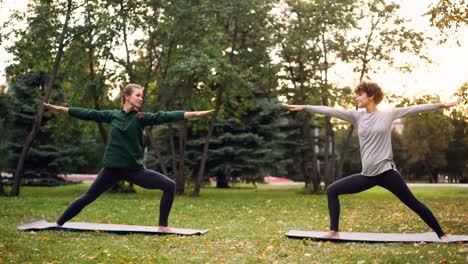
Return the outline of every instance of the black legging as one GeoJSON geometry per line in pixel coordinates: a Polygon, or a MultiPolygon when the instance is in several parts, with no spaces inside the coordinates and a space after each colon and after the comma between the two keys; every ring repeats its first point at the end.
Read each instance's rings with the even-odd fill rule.
{"type": "Polygon", "coordinates": [[[159,226],[167,226],[169,214],[172,206],[175,194],[175,185],[174,181],[164,175],[151,170],[145,169],[132,170],[124,169],[117,169],[103,168],[88,190],[71,204],[63,213],[57,221],[57,224],[62,225],[74,217],[86,206],[92,202],[108,189],[115,185],[118,181],[125,180],[147,189],[161,189],[163,193],[160,203],[159,222],[159,226]]]}
{"type": "Polygon", "coordinates": [[[392,169],[375,176],[366,176],[359,174],[352,175],[337,181],[328,187],[327,191],[329,212],[330,216],[330,230],[334,231],[338,231],[340,210],[340,205],[338,196],[342,194],[351,194],[361,192],[376,186],[380,186],[388,190],[398,197],[402,202],[421,217],[427,225],[435,231],[439,237],[445,235],[437,220],[429,209],[425,205],[418,201],[414,195],[411,192],[401,176],[397,171],[392,169]]]}

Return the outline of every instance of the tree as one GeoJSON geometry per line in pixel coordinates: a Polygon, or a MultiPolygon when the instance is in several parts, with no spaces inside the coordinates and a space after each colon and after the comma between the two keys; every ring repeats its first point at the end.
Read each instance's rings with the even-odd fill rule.
{"type": "MultiPolygon", "coordinates": [[[[43,94],[48,78],[48,72],[40,72],[38,73],[27,73],[17,77],[15,82],[10,87],[8,94],[9,98],[7,116],[9,131],[7,131],[1,153],[5,153],[3,160],[6,163],[1,170],[13,173],[22,149],[22,140],[27,136],[27,132],[33,125],[36,110],[41,101],[37,99],[43,94]]],[[[24,179],[30,181],[39,178],[56,178],[59,173],[63,173],[77,168],[77,166],[83,162],[83,151],[79,148],[81,142],[77,141],[78,144],[72,144],[70,141],[65,144],[56,144],[53,139],[53,135],[54,129],[49,129],[50,122],[55,123],[53,120],[49,121],[50,116],[46,115],[43,120],[47,125],[43,126],[36,136],[36,139],[31,146],[29,154],[26,158],[24,168],[24,179]]]]}
{"type": "MultiPolygon", "coordinates": [[[[30,133],[27,137],[22,149],[18,162],[14,177],[11,193],[12,196],[19,196],[19,188],[20,182],[24,172],[24,163],[29,151],[31,146],[39,131],[42,122],[44,110],[43,103],[38,106],[37,112],[33,126],[30,133]]],[[[68,28],[72,10],[72,0],[67,0],[65,16],[65,20],[57,43],[58,45],[57,53],[55,57],[54,62],[50,74],[50,78],[45,88],[45,94],[42,102],[46,102],[48,101],[54,84],[63,54],[63,51],[66,44],[65,41],[67,36],[68,28]]],[[[40,8],[43,7],[39,5],[40,8]]]]}
{"type": "Polygon", "coordinates": [[[263,182],[263,178],[268,175],[279,175],[283,176],[286,171],[283,160],[285,156],[286,149],[281,144],[286,135],[278,129],[288,120],[282,115],[284,113],[282,107],[276,102],[260,98],[238,98],[236,102],[231,101],[225,104],[225,111],[229,111],[226,115],[230,117],[220,121],[218,121],[214,129],[214,136],[210,143],[209,157],[207,163],[207,176],[216,177],[218,188],[227,188],[230,181],[242,180],[255,184],[255,182],[263,182]],[[245,112],[239,113],[235,113],[238,108],[235,104],[242,104],[247,100],[254,102],[245,112]]]}
{"type": "Polygon", "coordinates": [[[6,195],[3,184],[3,180],[1,172],[5,171],[9,157],[5,150],[5,145],[7,130],[7,124],[11,122],[11,108],[8,102],[13,101],[11,97],[7,92],[5,86],[0,86],[0,144],[0,151],[2,154],[0,160],[0,196],[6,195]]]}
{"type": "Polygon", "coordinates": [[[455,35],[458,29],[461,27],[468,25],[468,2],[465,0],[439,0],[434,4],[430,5],[427,13],[430,17],[430,22],[432,26],[436,26],[439,30],[443,38],[440,42],[445,42],[449,39],[453,39],[453,35],[455,35]]]}
{"type": "Polygon", "coordinates": [[[451,140],[446,154],[447,164],[447,170],[450,182],[452,182],[458,178],[461,181],[466,182],[468,175],[468,155],[466,150],[468,149],[468,125],[467,127],[468,119],[468,83],[465,83],[456,91],[455,96],[458,100],[460,105],[455,109],[452,110],[450,114],[451,119],[451,123],[454,129],[453,136],[451,140]]]}
{"type": "MultiPolygon", "coordinates": [[[[215,82],[208,82],[202,81],[215,92],[215,112],[210,121],[207,134],[203,148],[202,157],[195,184],[194,195],[199,195],[202,181],[204,176],[206,163],[208,158],[208,151],[215,123],[222,105],[228,100],[235,97],[239,94],[249,93],[248,90],[255,86],[256,82],[259,78],[255,74],[257,69],[268,64],[269,60],[267,48],[270,46],[269,28],[268,24],[269,12],[271,8],[270,1],[243,1],[238,0],[228,2],[228,4],[214,1],[207,10],[206,16],[215,18],[211,26],[213,35],[203,43],[207,43],[214,42],[215,54],[222,54],[223,56],[217,58],[213,68],[215,72],[219,72],[216,77],[215,82]],[[216,12],[213,16],[212,11],[214,6],[216,6],[216,12]],[[259,54],[254,56],[251,54],[259,54]]],[[[261,73],[265,71],[258,70],[261,73]]]]}
{"type": "MultiPolygon", "coordinates": [[[[437,176],[447,165],[446,153],[454,131],[449,117],[444,115],[443,111],[432,111],[434,112],[418,114],[418,116],[405,118],[403,122],[404,126],[402,137],[403,143],[407,150],[408,156],[408,161],[409,165],[419,165],[423,166],[427,173],[431,174],[431,182],[436,182],[437,176]]],[[[411,104],[420,104],[430,102],[439,101],[438,98],[430,97],[426,97],[420,100],[416,100],[411,104]]]]}

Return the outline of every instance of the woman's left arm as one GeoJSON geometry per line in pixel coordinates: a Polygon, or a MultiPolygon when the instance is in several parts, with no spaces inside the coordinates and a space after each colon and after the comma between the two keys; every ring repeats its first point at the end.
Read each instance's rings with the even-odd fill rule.
{"type": "Polygon", "coordinates": [[[185,112],[184,114],[184,118],[187,119],[198,117],[206,116],[208,115],[212,115],[215,111],[215,109],[210,109],[212,110],[201,111],[197,111],[185,112]]]}
{"type": "Polygon", "coordinates": [[[194,111],[190,112],[178,111],[171,111],[165,112],[163,111],[155,113],[143,113],[142,121],[145,126],[152,125],[156,125],[164,123],[174,122],[192,118],[196,117],[200,117],[213,114],[214,113],[214,109],[206,111],[194,111]]]}
{"type": "Polygon", "coordinates": [[[407,107],[399,108],[395,108],[394,111],[394,119],[396,119],[423,112],[427,112],[443,108],[449,108],[457,105],[459,103],[457,102],[451,102],[449,103],[445,103],[427,104],[415,105],[407,107]]]}
{"type": "Polygon", "coordinates": [[[451,102],[449,103],[440,103],[442,109],[443,108],[449,108],[455,106],[456,106],[460,103],[458,102],[451,102]]]}

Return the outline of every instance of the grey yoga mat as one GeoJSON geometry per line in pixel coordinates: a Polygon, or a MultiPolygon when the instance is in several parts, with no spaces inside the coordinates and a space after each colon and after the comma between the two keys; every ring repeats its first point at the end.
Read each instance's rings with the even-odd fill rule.
{"type": "MultiPolygon", "coordinates": [[[[440,240],[434,232],[420,233],[403,234],[399,233],[372,233],[350,232],[340,232],[339,234],[340,238],[337,239],[333,238],[323,238],[322,236],[328,232],[313,231],[289,230],[285,235],[290,238],[305,239],[309,238],[316,240],[336,242],[358,242],[381,243],[385,243],[398,242],[402,243],[427,242],[441,242],[440,240]]],[[[468,236],[460,235],[448,235],[450,242],[468,242],[468,236]]]]}
{"type": "Polygon", "coordinates": [[[133,225],[111,224],[92,223],[84,222],[68,222],[61,226],[56,226],[52,223],[48,222],[41,218],[27,222],[23,223],[17,225],[17,229],[27,231],[49,230],[66,231],[73,231],[80,232],[91,231],[108,232],[122,234],[137,233],[159,235],[167,235],[171,234],[180,235],[201,235],[207,233],[210,229],[199,230],[193,229],[171,228],[172,232],[165,232],[159,231],[156,226],[141,226],[133,225]]]}

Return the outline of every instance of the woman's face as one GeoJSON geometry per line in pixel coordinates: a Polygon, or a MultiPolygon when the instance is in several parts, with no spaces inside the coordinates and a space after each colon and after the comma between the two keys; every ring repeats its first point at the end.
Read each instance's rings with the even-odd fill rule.
{"type": "Polygon", "coordinates": [[[141,89],[135,88],[134,88],[131,95],[130,96],[126,96],[126,102],[128,102],[131,106],[136,108],[140,108],[143,101],[143,92],[141,89]]]}
{"type": "Polygon", "coordinates": [[[359,92],[357,95],[357,100],[358,108],[365,108],[373,101],[373,97],[368,97],[366,93],[364,92],[359,92]]]}

